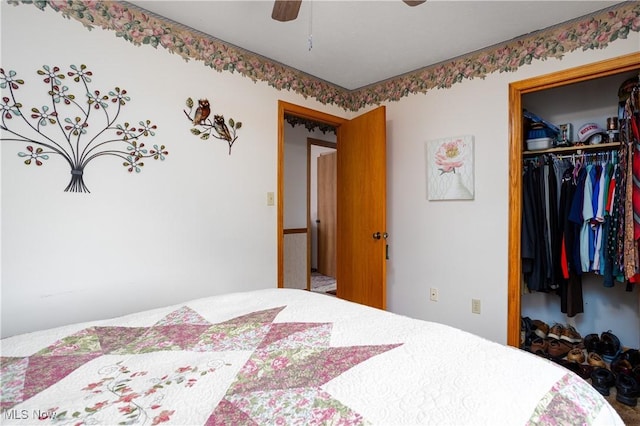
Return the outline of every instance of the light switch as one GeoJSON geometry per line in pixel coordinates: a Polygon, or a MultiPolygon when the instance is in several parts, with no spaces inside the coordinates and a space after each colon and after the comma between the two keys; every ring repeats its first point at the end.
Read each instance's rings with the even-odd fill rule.
{"type": "Polygon", "coordinates": [[[274,192],[267,192],[267,205],[270,206],[274,206],[275,203],[275,199],[274,192]]]}
{"type": "Polygon", "coordinates": [[[472,299],[472,313],[476,314],[480,314],[481,312],[481,301],[478,299],[472,299]]]}

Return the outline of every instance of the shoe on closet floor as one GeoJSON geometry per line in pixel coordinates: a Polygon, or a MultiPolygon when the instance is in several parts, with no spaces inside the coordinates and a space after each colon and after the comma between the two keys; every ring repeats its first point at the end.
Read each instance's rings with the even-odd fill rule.
{"type": "Polygon", "coordinates": [[[547,351],[550,356],[557,358],[563,358],[573,349],[573,345],[565,341],[559,340],[549,340],[548,347],[547,351]]]}
{"type": "Polygon", "coordinates": [[[625,374],[633,376],[636,380],[640,382],[640,351],[636,349],[628,349],[623,352],[621,352],[610,362],[610,368],[616,375],[621,374],[625,374]]]}
{"type": "Polygon", "coordinates": [[[632,407],[636,407],[638,398],[640,395],[640,385],[633,376],[626,374],[618,374],[615,385],[616,387],[616,400],[621,403],[632,407]]]}
{"type": "Polygon", "coordinates": [[[589,352],[587,357],[587,361],[589,365],[594,366],[592,367],[605,368],[606,370],[606,364],[602,358],[598,353],[594,352],[589,352]]]}
{"type": "Polygon", "coordinates": [[[534,354],[542,356],[546,356],[547,355],[548,345],[548,341],[545,339],[538,337],[537,337],[532,340],[530,347],[530,352],[534,353],[534,354]]]}
{"type": "Polygon", "coordinates": [[[548,336],[550,338],[560,340],[564,330],[564,326],[558,323],[556,323],[549,329],[548,336]]]}
{"type": "Polygon", "coordinates": [[[631,370],[630,374],[640,383],[640,350],[636,349],[628,349],[620,354],[612,361],[612,367],[615,362],[616,368],[617,366],[616,360],[623,360],[629,362],[621,365],[625,367],[631,366],[631,370]]]}
{"type": "Polygon", "coordinates": [[[577,362],[564,359],[553,358],[552,361],[566,368],[580,376],[582,379],[587,380],[589,379],[594,369],[594,367],[585,364],[581,364],[577,362]]]}
{"type": "Polygon", "coordinates": [[[634,368],[638,366],[640,366],[640,350],[636,349],[628,349],[621,353],[619,357],[626,360],[631,364],[632,368],[634,368]]]}
{"type": "Polygon", "coordinates": [[[592,382],[592,386],[601,394],[604,396],[609,396],[610,392],[610,388],[615,384],[615,377],[612,372],[605,368],[596,367],[593,371],[590,376],[592,382]]]}
{"type": "Polygon", "coordinates": [[[594,333],[586,335],[583,340],[584,346],[586,350],[588,353],[593,352],[600,353],[601,351],[601,344],[600,337],[596,334],[594,333]]]}
{"type": "Polygon", "coordinates": [[[520,343],[520,348],[525,348],[530,345],[530,340],[529,336],[531,335],[532,329],[532,320],[528,317],[522,317],[521,320],[520,343]]]}
{"type": "Polygon", "coordinates": [[[605,360],[611,362],[616,356],[620,352],[621,346],[619,339],[609,329],[609,331],[601,333],[600,339],[601,343],[601,351],[599,352],[605,360]]]}
{"type": "Polygon", "coordinates": [[[583,349],[578,348],[574,348],[569,351],[569,352],[566,357],[568,361],[576,362],[579,364],[585,363],[586,359],[583,349]]]}
{"type": "Polygon", "coordinates": [[[580,364],[580,374],[579,372],[580,377],[586,380],[590,379],[591,374],[594,370],[596,368],[592,366],[587,364],[580,364]]]}
{"type": "Polygon", "coordinates": [[[610,364],[610,368],[612,372],[613,372],[617,375],[625,374],[629,375],[633,375],[633,367],[631,363],[626,359],[623,356],[624,353],[622,353],[617,356],[614,359],[610,364]]]}
{"type": "Polygon", "coordinates": [[[532,320],[528,317],[521,317],[521,327],[520,346],[522,349],[526,349],[530,347],[532,340],[538,335],[536,323],[541,322],[537,320],[532,320]]]}
{"type": "Polygon", "coordinates": [[[579,375],[581,375],[581,371],[580,364],[575,362],[569,361],[562,359],[564,360],[560,360],[559,364],[579,375]]]}
{"type": "Polygon", "coordinates": [[[561,334],[560,339],[565,340],[569,342],[574,344],[582,342],[582,337],[577,331],[574,327],[569,325],[563,329],[561,334]]]}
{"type": "Polygon", "coordinates": [[[542,321],[537,319],[532,321],[532,328],[535,334],[539,337],[543,339],[547,337],[549,330],[549,326],[545,323],[542,321]]]}

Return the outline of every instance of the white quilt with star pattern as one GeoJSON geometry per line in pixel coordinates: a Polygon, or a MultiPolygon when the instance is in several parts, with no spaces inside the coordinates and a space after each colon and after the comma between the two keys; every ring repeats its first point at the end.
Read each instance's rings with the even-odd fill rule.
{"type": "Polygon", "coordinates": [[[371,425],[521,425],[564,424],[623,425],[619,416],[589,384],[562,367],[534,355],[490,341],[444,325],[412,319],[304,290],[271,289],[210,297],[111,320],[73,325],[1,340],[1,424],[14,425],[49,424],[69,425],[162,424],[189,425],[371,425]]]}

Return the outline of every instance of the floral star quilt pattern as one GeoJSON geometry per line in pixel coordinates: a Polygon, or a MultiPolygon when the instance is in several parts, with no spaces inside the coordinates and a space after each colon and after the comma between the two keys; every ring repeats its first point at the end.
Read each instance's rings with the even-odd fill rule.
{"type": "Polygon", "coordinates": [[[2,424],[189,424],[223,425],[312,424],[489,424],[507,414],[521,423],[542,424],[551,416],[557,419],[570,409],[588,424],[615,424],[617,415],[588,384],[560,367],[449,327],[419,321],[301,290],[272,289],[212,297],[107,321],[81,324],[4,339],[0,361],[2,424]],[[517,381],[491,370],[504,363],[539,369],[534,381],[517,381]],[[519,403],[505,404],[503,388],[520,390],[519,403]],[[485,363],[488,370],[477,375],[482,368],[457,367],[457,363],[485,363]],[[454,349],[459,348],[461,359],[448,358],[454,349]],[[502,355],[501,364],[494,359],[502,355]]]}

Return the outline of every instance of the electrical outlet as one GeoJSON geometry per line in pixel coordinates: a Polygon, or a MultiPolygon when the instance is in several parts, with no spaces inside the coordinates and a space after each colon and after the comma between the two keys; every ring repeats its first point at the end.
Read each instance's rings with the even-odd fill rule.
{"type": "Polygon", "coordinates": [[[430,300],[433,301],[438,301],[438,289],[436,288],[430,288],[430,300]]]}
{"type": "Polygon", "coordinates": [[[476,314],[480,314],[481,312],[481,301],[478,299],[472,299],[472,313],[476,314]]]}

